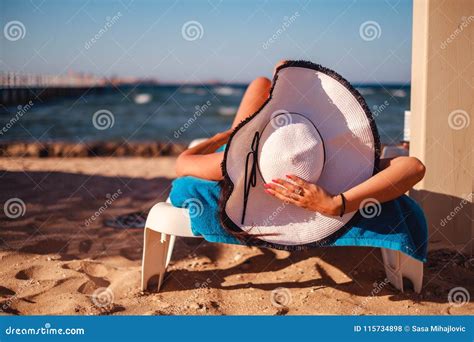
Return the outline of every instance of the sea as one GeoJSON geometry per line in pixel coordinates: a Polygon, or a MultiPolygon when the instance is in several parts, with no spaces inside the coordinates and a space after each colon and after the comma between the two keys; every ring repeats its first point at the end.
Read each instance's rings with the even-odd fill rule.
{"type": "MultiPolygon", "coordinates": [[[[82,96],[57,98],[42,102],[35,100],[22,106],[11,106],[0,112],[0,142],[16,141],[35,142],[33,141],[48,142],[58,141],[71,142],[106,141],[127,141],[131,142],[156,141],[179,143],[187,143],[193,139],[207,137],[229,128],[246,88],[246,84],[208,85],[157,85],[125,86],[107,89],[99,92],[85,92],[82,96]]],[[[404,112],[409,109],[410,97],[410,86],[390,84],[382,85],[373,85],[365,84],[355,86],[365,99],[375,118],[382,144],[395,144],[403,140],[404,112]]]]}

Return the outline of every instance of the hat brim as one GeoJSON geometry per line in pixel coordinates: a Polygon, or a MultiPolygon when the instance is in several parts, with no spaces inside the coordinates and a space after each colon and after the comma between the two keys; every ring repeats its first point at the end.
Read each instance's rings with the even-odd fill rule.
{"type": "Polygon", "coordinates": [[[244,225],[240,220],[244,204],[244,178],[247,154],[255,132],[262,130],[275,112],[283,111],[301,113],[313,122],[324,140],[326,159],[325,165],[317,184],[331,193],[336,194],[343,192],[371,177],[376,172],[380,156],[380,140],[374,120],[370,111],[362,96],[347,81],[334,71],[313,63],[302,61],[289,61],[280,66],[275,74],[269,98],[257,112],[239,124],[232,134],[226,147],[222,168],[224,177],[222,184],[220,217],[223,225],[232,232],[246,232],[259,237],[252,244],[282,249],[295,250],[329,242],[345,231],[356,212],[347,213],[342,217],[329,216],[307,210],[291,204],[286,204],[264,192],[263,179],[258,174],[256,186],[250,189],[244,225]]]}

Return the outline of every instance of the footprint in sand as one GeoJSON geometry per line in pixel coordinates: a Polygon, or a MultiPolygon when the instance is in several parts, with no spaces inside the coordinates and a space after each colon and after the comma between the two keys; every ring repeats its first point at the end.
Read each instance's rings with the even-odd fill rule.
{"type": "Polygon", "coordinates": [[[16,294],[16,292],[6,287],[0,285],[0,297],[12,296],[16,294]]]}
{"type": "Polygon", "coordinates": [[[77,292],[84,294],[88,294],[90,295],[94,293],[98,288],[105,288],[109,286],[110,282],[104,279],[100,278],[90,278],[92,279],[88,280],[82,284],[81,284],[77,290],[77,292]]]}
{"type": "Polygon", "coordinates": [[[22,300],[32,299],[43,294],[48,291],[61,286],[72,279],[71,277],[67,277],[63,272],[62,275],[58,268],[41,265],[35,265],[18,271],[15,275],[15,278],[19,280],[17,291],[22,300]]]}
{"type": "Polygon", "coordinates": [[[31,267],[21,270],[20,271],[16,273],[15,278],[21,280],[28,280],[33,279],[37,280],[41,279],[45,279],[44,275],[42,271],[42,267],[40,266],[31,266],[31,267]]]}
{"type": "Polygon", "coordinates": [[[18,314],[20,313],[16,310],[11,308],[11,305],[16,296],[16,292],[6,287],[0,285],[0,313],[3,312],[11,314],[18,314]]]}
{"type": "Polygon", "coordinates": [[[105,265],[101,263],[88,260],[75,260],[61,266],[65,269],[69,269],[78,272],[83,273],[89,276],[98,277],[104,277],[109,273],[109,269],[105,265]]]}
{"type": "Polygon", "coordinates": [[[63,268],[73,270],[86,276],[87,280],[80,285],[77,290],[79,293],[86,294],[91,294],[97,289],[103,287],[107,287],[110,285],[110,281],[106,280],[105,277],[109,273],[109,269],[104,265],[96,262],[90,261],[83,261],[77,260],[64,265],[63,264],[63,268]]]}

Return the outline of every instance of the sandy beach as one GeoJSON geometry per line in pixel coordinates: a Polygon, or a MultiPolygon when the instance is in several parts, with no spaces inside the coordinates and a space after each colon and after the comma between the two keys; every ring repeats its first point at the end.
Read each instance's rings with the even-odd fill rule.
{"type": "Polygon", "coordinates": [[[431,251],[425,269],[424,287],[421,295],[409,291],[402,294],[384,281],[385,276],[379,250],[368,248],[331,248],[295,253],[265,249],[207,243],[201,239],[177,239],[172,261],[161,293],[141,292],[139,286],[143,231],[139,229],[120,230],[103,226],[104,220],[121,214],[148,209],[155,203],[166,199],[174,176],[174,157],[145,158],[141,157],[119,158],[0,158],[1,204],[11,198],[19,198],[27,205],[24,215],[14,219],[6,217],[4,211],[0,211],[0,310],[6,314],[21,315],[63,314],[214,315],[242,315],[377,314],[419,315],[424,314],[474,314],[473,302],[458,307],[449,303],[448,292],[460,284],[474,294],[474,260],[444,249],[431,251]],[[97,305],[92,298],[95,290],[108,287],[111,299],[107,305],[97,305]],[[85,224],[111,195],[120,191],[121,195],[90,224],[85,224]],[[280,287],[278,301],[271,293],[280,287]]]}

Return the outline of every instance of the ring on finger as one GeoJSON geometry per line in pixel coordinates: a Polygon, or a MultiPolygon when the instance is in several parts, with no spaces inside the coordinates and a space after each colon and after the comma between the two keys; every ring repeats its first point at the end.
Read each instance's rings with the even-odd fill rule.
{"type": "Polygon", "coordinates": [[[303,193],[303,189],[299,187],[295,189],[294,192],[295,194],[301,196],[303,193]]]}

